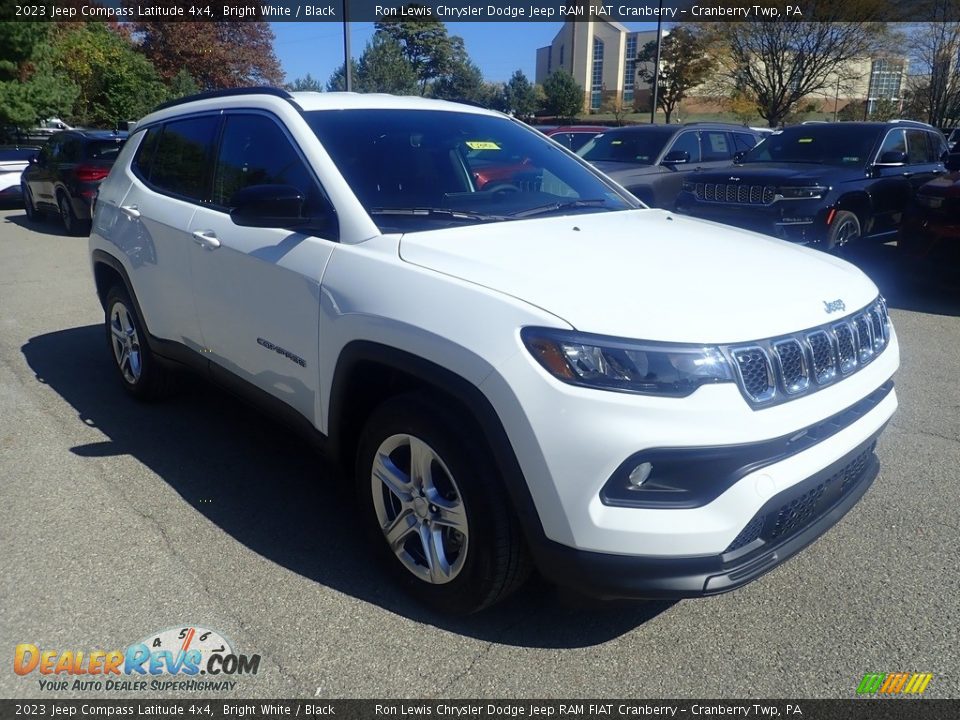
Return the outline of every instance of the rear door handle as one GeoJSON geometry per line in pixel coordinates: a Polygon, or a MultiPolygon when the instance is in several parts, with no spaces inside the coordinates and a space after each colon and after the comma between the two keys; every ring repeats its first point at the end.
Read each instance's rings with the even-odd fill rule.
{"type": "Polygon", "coordinates": [[[199,230],[192,233],[195,242],[202,247],[213,250],[221,247],[221,243],[213,231],[207,230],[199,230]]]}
{"type": "Polygon", "coordinates": [[[128,217],[135,220],[141,218],[141,213],[136,205],[131,205],[127,206],[121,206],[121,211],[128,217]]]}

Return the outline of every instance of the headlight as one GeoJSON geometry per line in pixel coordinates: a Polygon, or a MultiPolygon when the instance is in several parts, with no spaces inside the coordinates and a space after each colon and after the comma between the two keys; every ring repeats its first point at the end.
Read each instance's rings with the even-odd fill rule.
{"type": "Polygon", "coordinates": [[[830,188],[823,186],[784,186],[778,188],[777,193],[784,199],[808,199],[821,198],[830,188]]]}
{"type": "Polygon", "coordinates": [[[554,377],[570,384],[609,390],[676,397],[687,396],[703,384],[734,381],[731,369],[721,352],[714,347],[649,343],[617,338],[543,328],[527,327],[521,331],[522,340],[535,359],[554,377]]]}

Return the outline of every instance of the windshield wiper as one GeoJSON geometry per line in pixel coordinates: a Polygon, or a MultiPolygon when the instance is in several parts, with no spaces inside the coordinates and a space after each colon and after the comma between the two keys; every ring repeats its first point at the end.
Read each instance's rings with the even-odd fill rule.
{"type": "Polygon", "coordinates": [[[509,214],[509,218],[518,219],[563,210],[574,208],[589,207],[602,207],[608,202],[604,199],[577,199],[579,200],[561,201],[555,202],[519,211],[509,214]]]}
{"type": "Polygon", "coordinates": [[[476,221],[501,221],[510,219],[506,216],[468,211],[456,210],[448,208],[418,207],[410,208],[374,208],[368,212],[372,215],[408,216],[413,217],[441,217],[455,220],[476,221]]]}

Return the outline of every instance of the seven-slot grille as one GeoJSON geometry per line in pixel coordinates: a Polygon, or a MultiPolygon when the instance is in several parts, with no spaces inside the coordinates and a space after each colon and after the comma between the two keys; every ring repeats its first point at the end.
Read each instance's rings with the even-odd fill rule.
{"type": "Polygon", "coordinates": [[[736,184],[697,183],[695,189],[697,199],[703,201],[721,202],[743,204],[759,204],[768,205],[774,201],[775,193],[775,188],[771,186],[736,184]]]}
{"type": "Polygon", "coordinates": [[[843,320],[787,336],[740,346],[731,346],[726,349],[733,362],[741,389],[753,405],[770,405],[812,392],[842,377],[849,375],[868,363],[887,346],[890,336],[889,319],[885,302],[881,297],[872,304],[843,320]]]}

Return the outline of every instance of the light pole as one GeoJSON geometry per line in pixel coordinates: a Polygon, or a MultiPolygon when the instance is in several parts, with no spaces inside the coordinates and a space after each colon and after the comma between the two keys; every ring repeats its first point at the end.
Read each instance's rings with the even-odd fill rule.
{"type": "Polygon", "coordinates": [[[349,0],[343,0],[343,20],[345,71],[345,89],[348,93],[352,91],[352,77],[349,24],[348,7],[349,0]]]}
{"type": "Polygon", "coordinates": [[[651,110],[650,123],[654,125],[657,108],[658,98],[659,74],[661,54],[662,34],[662,18],[663,0],[659,0],[659,5],[657,25],[656,54],[656,58],[653,73],[652,104],[651,110]]]}

